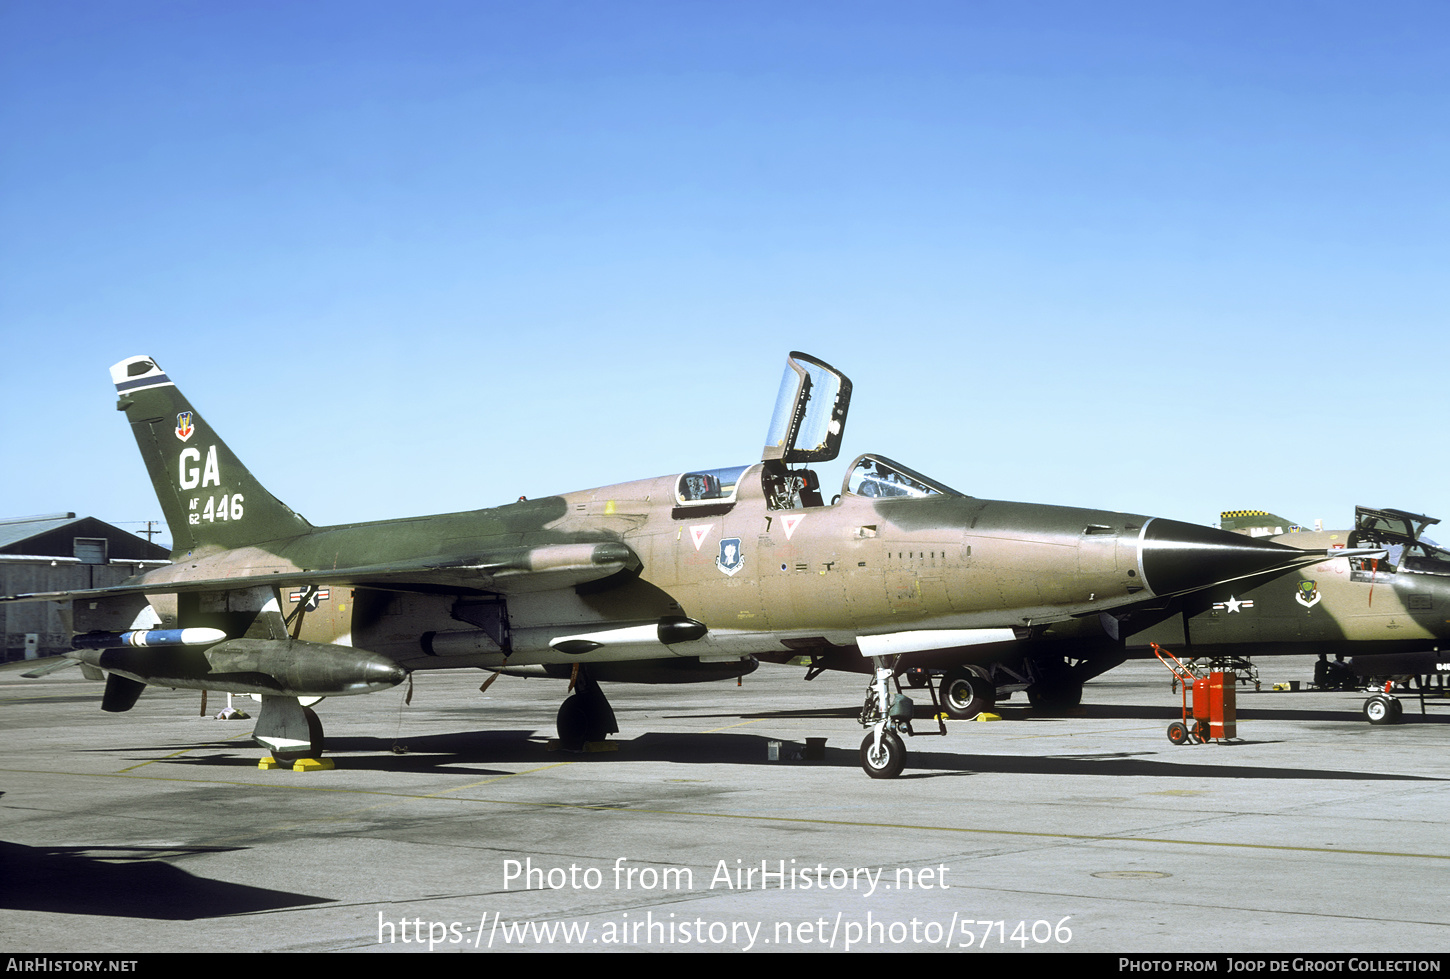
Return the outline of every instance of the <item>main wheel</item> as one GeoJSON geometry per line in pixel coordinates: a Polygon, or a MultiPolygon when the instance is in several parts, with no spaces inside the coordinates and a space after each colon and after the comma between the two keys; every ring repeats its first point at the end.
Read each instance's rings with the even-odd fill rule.
{"type": "Polygon", "coordinates": [[[303,707],[302,712],[306,721],[309,744],[293,749],[272,750],[272,756],[278,763],[291,764],[302,759],[316,759],[321,757],[325,749],[324,734],[320,719],[310,707],[303,707]]]}
{"type": "Polygon", "coordinates": [[[1180,721],[1175,721],[1170,724],[1167,729],[1167,736],[1171,743],[1175,745],[1181,745],[1186,744],[1189,740],[1190,736],[1188,727],[1180,721]]]}
{"type": "Polygon", "coordinates": [[[582,749],[583,743],[601,741],[606,737],[605,724],[602,718],[577,694],[565,699],[561,705],[556,720],[560,742],[567,748],[574,750],[582,749]]]}
{"type": "Polygon", "coordinates": [[[893,778],[900,774],[904,766],[906,751],[900,738],[893,732],[887,731],[882,734],[880,748],[876,747],[874,734],[868,733],[860,748],[860,759],[863,770],[872,778],[883,779],[893,778]]]}
{"type": "Polygon", "coordinates": [[[1364,703],[1362,709],[1366,718],[1371,725],[1383,725],[1393,723],[1395,717],[1391,699],[1380,695],[1369,697],[1364,703]]]}
{"type": "Polygon", "coordinates": [[[1047,710],[1062,710],[1080,706],[1083,690],[1082,685],[1069,680],[1058,680],[1054,682],[1039,681],[1026,689],[1030,705],[1035,708],[1047,710]]]}
{"type": "Polygon", "coordinates": [[[1210,727],[1208,722],[1203,720],[1197,720],[1193,726],[1192,732],[1193,738],[1196,743],[1206,743],[1210,737],[1210,727]]]}
{"type": "Polygon", "coordinates": [[[941,694],[947,714],[955,719],[971,719],[994,706],[996,690],[994,685],[988,680],[963,668],[956,668],[946,672],[941,684],[941,694]]]}

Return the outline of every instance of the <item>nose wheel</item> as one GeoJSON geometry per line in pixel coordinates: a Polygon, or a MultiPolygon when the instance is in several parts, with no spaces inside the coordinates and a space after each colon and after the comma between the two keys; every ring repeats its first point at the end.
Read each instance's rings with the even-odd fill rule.
{"type": "MultiPolygon", "coordinates": [[[[946,735],[946,727],[941,716],[949,709],[946,697],[939,699],[929,674],[923,674],[937,721],[937,731],[915,731],[912,725],[915,708],[913,701],[900,692],[899,681],[894,694],[891,687],[896,675],[897,656],[873,656],[874,671],[859,721],[867,731],[859,752],[860,765],[869,777],[876,779],[896,778],[904,768],[907,754],[903,738],[923,734],[946,735]]],[[[971,686],[963,683],[957,694],[970,697],[971,686]]]]}
{"type": "Polygon", "coordinates": [[[1403,706],[1398,699],[1382,694],[1376,694],[1365,701],[1362,708],[1364,715],[1371,725],[1381,725],[1398,723],[1403,713],[1403,706]]]}
{"type": "Polygon", "coordinates": [[[900,738],[894,731],[884,731],[867,733],[860,747],[860,760],[863,770],[872,778],[887,779],[896,777],[903,770],[906,758],[906,750],[900,738]]]}

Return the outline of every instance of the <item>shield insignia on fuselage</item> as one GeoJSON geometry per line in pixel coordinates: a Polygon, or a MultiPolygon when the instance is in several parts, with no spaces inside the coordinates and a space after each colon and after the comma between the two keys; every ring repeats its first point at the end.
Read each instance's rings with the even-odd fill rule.
{"type": "Polygon", "coordinates": [[[740,538],[724,538],[720,542],[717,560],[717,568],[726,575],[733,576],[743,569],[743,556],[741,552],[740,538]]]}
{"type": "Polygon", "coordinates": [[[1320,600],[1316,581],[1310,580],[1301,580],[1296,593],[1296,602],[1307,608],[1316,605],[1320,600]]]}

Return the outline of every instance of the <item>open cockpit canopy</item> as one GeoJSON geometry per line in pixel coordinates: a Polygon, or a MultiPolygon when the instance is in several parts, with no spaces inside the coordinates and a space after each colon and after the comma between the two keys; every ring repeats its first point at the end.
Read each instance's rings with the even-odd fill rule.
{"type": "MultiPolygon", "coordinates": [[[[791,466],[834,460],[839,453],[852,390],[851,381],[825,362],[796,350],[789,355],[762,456],[760,476],[767,507],[773,511],[825,506],[815,470],[791,466]]],[[[844,481],[841,494],[880,499],[918,499],[936,496],[965,496],[945,485],[880,455],[868,454],[856,458],[844,481]]],[[[679,475],[675,487],[676,516],[728,511],[735,504],[740,483],[752,466],[689,471],[679,475]]]]}
{"type": "MultiPolygon", "coordinates": [[[[1355,527],[1347,541],[1349,548],[1381,546],[1387,550],[1386,557],[1369,570],[1377,574],[1393,573],[1398,570],[1427,574],[1450,575],[1450,552],[1423,536],[1425,530],[1441,521],[1435,518],[1393,509],[1373,509],[1357,505],[1355,527]]],[[[1372,563],[1366,559],[1361,564],[1372,563]]]]}
{"type": "Polygon", "coordinates": [[[794,350],[789,356],[769,428],[761,460],[788,465],[835,460],[840,448],[852,389],[850,380],[824,362],[794,350]]]}
{"type": "Polygon", "coordinates": [[[1362,506],[1356,506],[1355,530],[1350,535],[1349,543],[1350,547],[1380,543],[1392,543],[1409,544],[1420,540],[1425,530],[1441,521],[1435,518],[1393,509],[1373,509],[1362,506]]]}

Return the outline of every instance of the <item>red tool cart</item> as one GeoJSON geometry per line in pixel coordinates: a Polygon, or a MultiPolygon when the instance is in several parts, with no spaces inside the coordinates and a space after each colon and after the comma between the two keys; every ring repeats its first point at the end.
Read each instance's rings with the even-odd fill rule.
{"type": "Polygon", "coordinates": [[[1211,671],[1203,675],[1196,673],[1170,652],[1155,643],[1151,645],[1156,656],[1176,677],[1182,689],[1182,720],[1171,723],[1167,730],[1168,739],[1175,744],[1195,743],[1236,738],[1236,723],[1235,676],[1233,672],[1211,671]]]}

